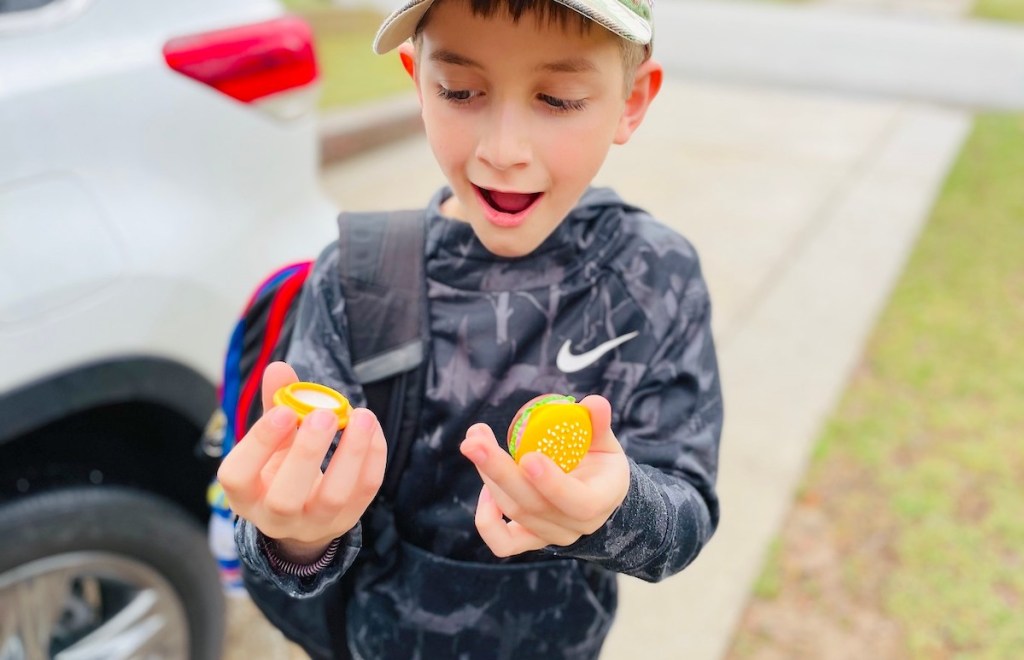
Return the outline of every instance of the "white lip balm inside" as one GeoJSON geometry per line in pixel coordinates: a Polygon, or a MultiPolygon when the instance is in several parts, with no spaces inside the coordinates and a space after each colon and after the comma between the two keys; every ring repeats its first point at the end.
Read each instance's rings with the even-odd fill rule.
{"type": "Polygon", "coordinates": [[[339,402],[333,397],[313,389],[303,388],[297,388],[292,391],[292,395],[300,401],[315,408],[337,409],[339,402]]]}
{"type": "Polygon", "coordinates": [[[304,382],[296,382],[281,388],[275,392],[273,399],[275,404],[287,406],[296,412],[300,421],[315,409],[321,408],[333,411],[339,419],[339,429],[344,428],[347,424],[349,412],[351,408],[349,402],[344,396],[332,389],[316,383],[304,382]]]}

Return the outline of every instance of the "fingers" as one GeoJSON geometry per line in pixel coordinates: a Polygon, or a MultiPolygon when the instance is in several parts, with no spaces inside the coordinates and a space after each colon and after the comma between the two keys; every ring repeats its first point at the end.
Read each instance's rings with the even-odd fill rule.
{"type": "Polygon", "coordinates": [[[350,421],[326,470],[321,474],[321,467],[337,431],[337,417],[332,411],[319,409],[309,414],[296,431],[296,415],[290,409],[279,406],[260,419],[243,441],[226,458],[219,474],[233,509],[272,538],[287,538],[305,543],[318,542],[343,534],[355,525],[379,489],[385,470],[387,447],[380,425],[371,411],[364,409],[353,410],[350,421]],[[287,426],[277,427],[286,420],[287,426]]]}
{"type": "Polygon", "coordinates": [[[491,428],[484,424],[476,424],[467,431],[466,439],[460,446],[460,451],[473,462],[483,478],[497,484],[499,488],[513,500],[528,508],[539,508],[540,497],[525,478],[511,456],[499,446],[491,428]]]}
{"type": "Polygon", "coordinates": [[[308,495],[321,477],[320,467],[337,431],[338,417],[330,410],[316,409],[303,420],[292,444],[267,490],[264,500],[264,506],[270,514],[282,518],[296,515],[304,511],[308,495]]]}
{"type": "Polygon", "coordinates": [[[309,508],[310,514],[331,517],[338,515],[343,508],[356,510],[356,519],[374,498],[382,483],[387,459],[387,446],[380,423],[372,412],[367,409],[357,409],[352,412],[349,423],[340,440],[339,445],[321,480],[312,494],[309,508]]]}
{"type": "Polygon", "coordinates": [[[583,532],[577,528],[581,523],[563,515],[548,503],[544,501],[538,509],[531,510],[519,504],[502,491],[497,485],[485,478],[484,484],[494,503],[504,516],[544,540],[546,544],[565,546],[570,545],[580,538],[583,532]]]}
{"type": "Polygon", "coordinates": [[[595,497],[595,488],[590,484],[567,475],[549,458],[539,452],[531,452],[522,457],[520,465],[530,477],[530,483],[546,501],[551,502],[558,510],[574,520],[587,520],[597,515],[601,497],[595,497]]]}
{"type": "Polygon", "coordinates": [[[529,531],[521,525],[515,522],[506,523],[502,516],[501,510],[497,507],[486,486],[484,486],[479,497],[475,519],[475,524],[481,537],[496,556],[506,557],[532,550],[540,549],[548,545],[546,541],[529,531]]]}
{"type": "MultiPolygon", "coordinates": [[[[496,504],[505,515],[547,539],[550,544],[566,545],[574,541],[587,526],[547,498],[533,486],[532,480],[515,460],[497,444],[492,433],[487,425],[479,424],[470,428],[460,449],[475,465],[496,504]]],[[[576,482],[574,478],[567,475],[546,457],[538,454],[540,460],[545,461],[565,480],[576,482]]],[[[576,483],[577,488],[589,493],[582,499],[593,498],[593,494],[582,484],[576,483]]]]}
{"type": "Polygon", "coordinates": [[[520,464],[525,473],[529,474],[530,485],[566,519],[572,521],[567,527],[584,535],[592,533],[601,527],[608,517],[623,501],[628,491],[629,483],[629,463],[624,454],[589,454],[575,471],[575,475],[567,475],[549,458],[538,452],[531,452],[523,457],[520,464]]]}
{"type": "Polygon", "coordinates": [[[253,501],[262,496],[263,481],[260,477],[263,469],[278,448],[285,445],[295,432],[296,416],[293,411],[285,407],[275,407],[267,414],[259,418],[243,439],[224,459],[218,472],[218,478],[234,508],[253,501]]]}
{"type": "Polygon", "coordinates": [[[503,549],[529,546],[533,541],[523,541],[523,531],[551,545],[568,545],[600,528],[624,499],[628,491],[630,475],[629,461],[611,429],[611,410],[607,400],[599,396],[588,396],[579,403],[588,409],[594,429],[594,438],[590,450],[576,469],[567,475],[548,457],[539,452],[530,452],[521,457],[518,464],[498,444],[489,426],[478,424],[469,429],[460,451],[476,465],[487,492],[487,505],[481,514],[484,523],[490,522],[489,532],[496,547],[503,549]],[[498,531],[486,507],[492,507],[511,520],[508,531],[498,531]]]}
{"type": "Polygon", "coordinates": [[[581,400],[580,404],[587,408],[590,415],[593,431],[593,437],[589,452],[604,452],[623,453],[622,447],[615,437],[611,429],[611,410],[609,402],[603,397],[599,395],[589,395],[581,400]]]}
{"type": "Polygon", "coordinates": [[[261,388],[263,411],[269,411],[274,405],[273,400],[273,396],[276,391],[282,387],[298,381],[298,377],[293,368],[285,362],[278,361],[270,363],[264,371],[261,388]]]}

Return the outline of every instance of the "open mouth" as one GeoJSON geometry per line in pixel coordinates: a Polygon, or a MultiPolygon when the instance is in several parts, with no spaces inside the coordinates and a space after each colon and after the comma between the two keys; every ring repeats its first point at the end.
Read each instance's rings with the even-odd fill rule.
{"type": "Polygon", "coordinates": [[[509,215],[517,215],[527,210],[540,198],[542,193],[528,193],[506,192],[483,188],[478,186],[474,186],[485,203],[496,212],[509,215]]]}

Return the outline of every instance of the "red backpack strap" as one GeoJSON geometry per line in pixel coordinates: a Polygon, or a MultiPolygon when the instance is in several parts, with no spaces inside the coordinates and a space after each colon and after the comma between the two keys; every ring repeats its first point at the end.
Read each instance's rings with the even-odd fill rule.
{"type": "Polygon", "coordinates": [[[262,345],[258,356],[245,383],[239,398],[239,405],[236,415],[236,428],[243,433],[247,429],[250,410],[258,395],[263,372],[268,364],[281,336],[281,329],[297,295],[302,288],[308,269],[299,277],[292,277],[282,282],[271,306],[262,345]]]}

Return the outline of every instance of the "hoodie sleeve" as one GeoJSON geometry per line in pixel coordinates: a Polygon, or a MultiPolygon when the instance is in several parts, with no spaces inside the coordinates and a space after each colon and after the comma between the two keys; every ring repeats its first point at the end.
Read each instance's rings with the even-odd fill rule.
{"type": "Polygon", "coordinates": [[[648,370],[624,406],[614,431],[629,456],[630,484],[626,498],[601,529],[570,546],[549,548],[557,554],[592,561],[611,570],[654,582],[676,574],[693,561],[715,531],[720,513],[715,487],[719,442],[724,419],[718,367],[710,323],[710,299],[696,259],[676,301],[678,313],[658,348],[648,370]]]}
{"type": "Polygon", "coordinates": [[[306,579],[281,574],[274,571],[259,545],[260,532],[246,520],[239,520],[235,534],[241,562],[243,580],[250,597],[271,623],[277,627],[287,638],[301,646],[313,658],[333,658],[331,623],[335,615],[340,622],[344,621],[343,614],[334,612],[340,602],[341,578],[355,561],[361,547],[361,529],[359,525],[344,536],[335,561],[314,577],[306,579]]]}

